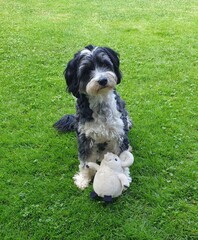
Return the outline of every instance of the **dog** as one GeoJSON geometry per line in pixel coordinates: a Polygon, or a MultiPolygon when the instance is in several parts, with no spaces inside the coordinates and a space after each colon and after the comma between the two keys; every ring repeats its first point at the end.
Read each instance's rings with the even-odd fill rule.
{"type": "MultiPolygon", "coordinates": [[[[125,152],[127,158],[130,147],[128,137],[128,133],[132,126],[132,123],[125,108],[125,103],[120,97],[116,90],[116,85],[121,82],[122,76],[120,69],[120,63],[118,53],[112,49],[107,47],[100,47],[89,45],[74,55],[73,59],[69,61],[64,72],[66,82],[68,91],[74,95],[77,99],[75,115],[66,115],[53,125],[55,128],[62,132],[66,132],[75,130],[77,134],[78,144],[78,157],[80,162],[79,171],[74,177],[74,182],[81,190],[88,186],[95,173],[86,167],[86,162],[92,162],[101,161],[106,153],[111,152],[115,154],[124,156],[125,152]]],[[[129,169],[125,167],[125,173],[131,183],[131,179],[129,169]]]]}

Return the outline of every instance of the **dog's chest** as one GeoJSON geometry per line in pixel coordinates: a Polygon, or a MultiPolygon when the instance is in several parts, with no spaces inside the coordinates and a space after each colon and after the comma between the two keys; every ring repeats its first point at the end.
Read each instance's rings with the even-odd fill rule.
{"type": "Polygon", "coordinates": [[[121,118],[121,114],[117,109],[116,101],[113,94],[112,94],[103,99],[90,99],[90,108],[93,112],[92,116],[93,120],[91,121],[86,122],[80,126],[80,132],[85,134],[87,138],[88,137],[92,138],[96,143],[100,143],[108,141],[119,141],[120,137],[124,134],[123,125],[124,127],[123,122],[121,118]]]}

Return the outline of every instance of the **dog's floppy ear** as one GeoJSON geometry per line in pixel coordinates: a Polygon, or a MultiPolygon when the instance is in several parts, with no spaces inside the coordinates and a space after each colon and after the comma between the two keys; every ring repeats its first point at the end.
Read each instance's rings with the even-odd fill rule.
{"type": "Polygon", "coordinates": [[[75,54],[73,59],[69,61],[64,72],[64,76],[67,84],[67,90],[73,94],[74,96],[78,98],[79,96],[79,85],[77,73],[78,63],[79,56],[80,54],[78,53],[76,54],[75,54]]]}
{"type": "Polygon", "coordinates": [[[121,72],[119,68],[120,63],[119,58],[119,54],[110,48],[106,47],[103,48],[104,50],[110,58],[111,62],[112,61],[114,68],[115,73],[117,77],[117,83],[118,85],[121,81],[122,76],[121,72]]]}

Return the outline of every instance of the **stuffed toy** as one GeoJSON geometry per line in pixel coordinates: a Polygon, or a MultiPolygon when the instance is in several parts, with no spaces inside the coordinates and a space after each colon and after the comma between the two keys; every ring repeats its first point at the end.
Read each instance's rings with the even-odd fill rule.
{"type": "Polygon", "coordinates": [[[101,197],[104,199],[105,203],[109,203],[112,202],[113,198],[115,198],[121,195],[123,191],[127,189],[128,188],[130,184],[130,180],[128,178],[125,173],[125,168],[128,168],[133,162],[133,155],[128,151],[127,150],[127,154],[120,155],[120,157],[112,153],[109,153],[105,154],[104,158],[99,166],[98,164],[92,162],[88,162],[86,166],[86,167],[96,171],[96,172],[93,183],[93,187],[94,191],[91,193],[91,197],[94,198],[101,197]]]}

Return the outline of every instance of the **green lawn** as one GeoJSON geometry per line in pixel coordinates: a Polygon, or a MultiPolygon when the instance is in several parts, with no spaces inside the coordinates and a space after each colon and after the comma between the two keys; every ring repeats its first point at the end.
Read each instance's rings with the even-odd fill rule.
{"type": "Polygon", "coordinates": [[[27,240],[72,239],[89,240],[186,240],[197,239],[198,233],[196,222],[197,202],[197,193],[198,133],[198,90],[198,66],[197,62],[198,50],[198,2],[194,0],[124,0],[97,0],[93,1],[83,0],[30,0],[0,0],[1,13],[1,75],[0,114],[1,138],[0,161],[0,239],[27,240]],[[136,161],[131,169],[133,180],[130,190],[126,192],[111,205],[104,206],[102,202],[90,200],[89,196],[92,186],[82,192],[74,186],[72,178],[78,169],[76,134],[59,134],[52,128],[52,124],[66,113],[73,113],[75,109],[75,101],[71,95],[65,93],[65,84],[62,74],[67,61],[71,59],[74,53],[89,44],[107,46],[117,50],[121,57],[121,68],[124,76],[123,81],[117,88],[127,104],[127,108],[134,122],[134,127],[129,136],[136,161]]]}

